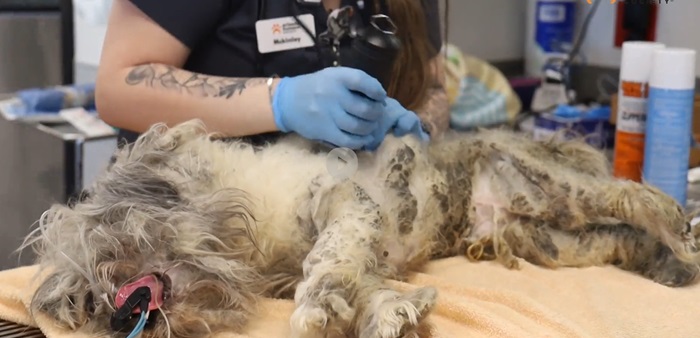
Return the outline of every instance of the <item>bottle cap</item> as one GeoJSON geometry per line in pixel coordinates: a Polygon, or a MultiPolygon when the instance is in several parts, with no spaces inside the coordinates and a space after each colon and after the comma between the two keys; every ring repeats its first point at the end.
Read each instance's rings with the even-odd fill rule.
{"type": "Polygon", "coordinates": [[[696,70],[696,53],[693,49],[677,48],[668,48],[654,51],[652,72],[649,82],[650,87],[679,90],[695,89],[696,70]]]}
{"type": "Polygon", "coordinates": [[[663,49],[665,45],[657,42],[635,41],[628,41],[623,43],[622,48],[620,75],[620,79],[623,81],[629,81],[643,83],[649,82],[652,67],[653,57],[653,52],[656,50],[663,49]]]}

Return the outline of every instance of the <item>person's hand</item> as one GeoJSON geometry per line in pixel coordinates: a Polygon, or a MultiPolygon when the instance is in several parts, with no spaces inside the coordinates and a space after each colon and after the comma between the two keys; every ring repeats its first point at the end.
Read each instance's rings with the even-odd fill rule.
{"type": "Polygon", "coordinates": [[[385,111],[386,92],[378,81],[364,72],[356,69],[341,67],[330,67],[314,73],[281,79],[273,95],[272,108],[276,126],[281,132],[294,132],[308,139],[325,142],[340,147],[360,149],[373,142],[374,136],[385,111]]]}
{"type": "Polygon", "coordinates": [[[384,112],[379,122],[379,126],[372,135],[374,140],[362,149],[372,151],[374,151],[380,146],[388,132],[393,131],[393,136],[402,137],[409,134],[413,134],[423,141],[429,141],[430,137],[423,129],[420,118],[413,112],[406,109],[396,100],[392,98],[387,98],[385,107],[383,111],[384,112]]]}

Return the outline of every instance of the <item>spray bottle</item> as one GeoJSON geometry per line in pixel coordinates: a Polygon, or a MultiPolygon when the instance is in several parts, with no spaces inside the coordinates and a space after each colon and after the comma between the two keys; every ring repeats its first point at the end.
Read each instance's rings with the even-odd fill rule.
{"type": "Polygon", "coordinates": [[[685,206],[687,201],[687,178],[691,141],[691,137],[694,100],[696,52],[694,50],[678,48],[669,48],[654,51],[653,58],[653,66],[649,84],[650,85],[643,171],[643,177],[645,182],[658,188],[665,193],[676,199],[678,203],[685,206]]]}
{"type": "Polygon", "coordinates": [[[622,44],[622,50],[616,124],[613,169],[614,176],[634,181],[641,182],[644,156],[645,127],[647,116],[648,83],[651,72],[653,51],[664,48],[664,44],[640,41],[629,41],[622,44]]]}

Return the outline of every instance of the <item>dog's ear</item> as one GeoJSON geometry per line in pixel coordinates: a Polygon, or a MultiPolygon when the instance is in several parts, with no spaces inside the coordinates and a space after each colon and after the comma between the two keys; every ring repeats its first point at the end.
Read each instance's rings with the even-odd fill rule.
{"type": "Polygon", "coordinates": [[[86,324],[91,311],[94,311],[94,298],[89,288],[88,283],[82,275],[67,270],[60,272],[55,272],[41,282],[32,299],[31,304],[31,311],[33,316],[44,315],[48,316],[54,321],[64,328],[74,330],[78,329],[86,324]]]}

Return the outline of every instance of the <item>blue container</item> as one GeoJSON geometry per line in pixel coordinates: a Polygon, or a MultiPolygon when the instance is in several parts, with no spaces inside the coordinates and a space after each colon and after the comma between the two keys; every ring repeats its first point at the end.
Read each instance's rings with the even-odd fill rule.
{"type": "Polygon", "coordinates": [[[561,105],[552,113],[539,115],[535,118],[534,125],[533,135],[536,140],[547,140],[561,131],[560,138],[565,140],[580,139],[584,139],[586,143],[598,149],[604,150],[614,147],[614,137],[615,131],[609,120],[611,108],[608,106],[585,109],[573,106],[561,105]]]}
{"type": "Polygon", "coordinates": [[[680,204],[685,206],[687,202],[688,176],[689,158],[692,139],[692,126],[694,103],[696,75],[696,51],[691,49],[677,48],[666,48],[654,51],[652,72],[649,83],[649,97],[647,103],[647,112],[644,159],[642,175],[645,182],[656,187],[673,198],[680,204]]]}
{"type": "Polygon", "coordinates": [[[687,201],[687,178],[690,150],[692,139],[692,120],[693,114],[694,90],[681,90],[663,89],[651,87],[649,93],[646,127],[643,177],[646,182],[658,188],[675,199],[683,206],[687,201]]]}
{"type": "Polygon", "coordinates": [[[538,0],[536,6],[536,14],[535,39],[537,44],[544,53],[554,53],[569,52],[564,46],[573,44],[575,29],[575,16],[576,0],[538,0]]]}

